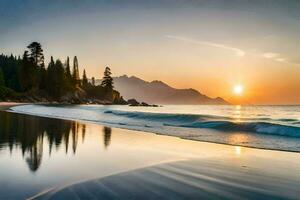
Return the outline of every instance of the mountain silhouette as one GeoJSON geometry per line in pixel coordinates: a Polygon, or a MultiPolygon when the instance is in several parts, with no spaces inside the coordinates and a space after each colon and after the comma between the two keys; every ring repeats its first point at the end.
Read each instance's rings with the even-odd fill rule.
{"type": "MultiPolygon", "coordinates": [[[[133,98],[141,102],[145,102],[153,104],[188,104],[192,105],[203,104],[230,104],[220,97],[215,98],[211,98],[207,96],[192,88],[188,89],[177,89],[172,87],[161,81],[156,80],[149,82],[141,79],[137,77],[133,76],[128,77],[126,74],[122,76],[117,77],[113,77],[115,89],[118,90],[125,99],[131,99],[133,98]]],[[[102,80],[96,80],[96,84],[100,84],[102,80]]]]}

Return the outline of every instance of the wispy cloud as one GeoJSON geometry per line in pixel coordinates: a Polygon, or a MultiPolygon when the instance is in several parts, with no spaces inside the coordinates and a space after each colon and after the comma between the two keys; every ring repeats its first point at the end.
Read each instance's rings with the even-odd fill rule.
{"type": "Polygon", "coordinates": [[[218,43],[216,43],[208,41],[195,40],[195,39],[178,36],[172,35],[166,35],[164,36],[170,39],[173,39],[178,40],[195,44],[209,46],[222,49],[233,52],[236,56],[240,56],[241,57],[245,55],[245,52],[242,50],[238,48],[233,47],[218,43]]]}
{"type": "Polygon", "coordinates": [[[288,58],[286,58],[280,54],[278,53],[270,52],[266,52],[262,54],[263,57],[269,59],[273,60],[277,62],[280,62],[292,65],[299,65],[299,63],[294,62],[290,62],[288,58]]]}
{"type": "Polygon", "coordinates": [[[263,55],[262,56],[269,59],[277,58],[281,55],[280,54],[271,52],[266,52],[268,53],[263,53],[263,55]]]}

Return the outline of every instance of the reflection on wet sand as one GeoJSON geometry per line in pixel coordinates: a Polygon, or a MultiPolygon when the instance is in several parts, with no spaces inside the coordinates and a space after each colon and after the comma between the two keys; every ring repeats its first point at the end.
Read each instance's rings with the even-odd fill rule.
{"type": "Polygon", "coordinates": [[[103,139],[104,143],[105,148],[106,148],[110,145],[111,139],[111,133],[112,131],[110,127],[104,127],[103,129],[104,137],[104,141],[103,139]]]}
{"type": "MultiPolygon", "coordinates": [[[[18,114],[19,115],[4,112],[0,112],[0,151],[8,147],[11,153],[15,147],[17,149],[21,148],[23,157],[24,157],[29,168],[33,172],[38,170],[42,162],[43,151],[44,147],[44,140],[48,140],[49,150],[50,157],[54,147],[57,149],[61,147],[65,147],[65,153],[68,154],[69,148],[71,145],[73,154],[76,154],[76,150],[79,144],[78,141],[81,136],[82,140],[83,145],[86,132],[86,125],[80,122],[46,118],[30,116],[18,114]]],[[[112,130],[108,127],[103,127],[103,141],[105,148],[109,147],[111,138],[112,130]]]]}

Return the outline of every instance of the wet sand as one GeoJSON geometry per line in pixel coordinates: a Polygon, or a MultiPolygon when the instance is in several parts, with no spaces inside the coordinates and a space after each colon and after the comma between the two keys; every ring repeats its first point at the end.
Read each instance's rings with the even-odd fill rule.
{"type": "Polygon", "coordinates": [[[2,110],[6,110],[13,106],[22,105],[26,104],[25,103],[11,102],[0,102],[0,112],[2,110]]]}
{"type": "Polygon", "coordinates": [[[300,177],[300,171],[295,167],[286,167],[286,163],[273,163],[267,167],[268,163],[273,162],[273,159],[263,159],[250,157],[247,161],[248,165],[242,161],[241,165],[235,165],[236,160],[224,159],[226,160],[206,159],[182,161],[168,163],[131,171],[99,179],[89,181],[50,191],[42,195],[38,196],[33,199],[47,199],[51,200],[76,199],[273,199],[299,199],[300,177]],[[280,170],[293,170],[295,174],[274,173],[272,167],[280,168],[280,170]]]}
{"type": "Polygon", "coordinates": [[[126,144],[126,139],[123,140],[126,148],[135,148],[138,155],[140,150],[144,152],[143,159],[155,156],[162,156],[160,159],[152,163],[151,166],[140,167],[121,173],[114,174],[100,178],[62,186],[36,195],[33,199],[47,199],[51,200],[70,199],[183,199],[300,199],[300,154],[298,153],[265,150],[218,144],[192,141],[166,136],[162,136],[141,132],[118,129],[113,129],[124,137],[128,135],[134,136],[135,145],[131,142],[126,144]],[[144,153],[146,148],[149,153],[144,153]]]}
{"type": "MultiPolygon", "coordinates": [[[[0,199],[126,199],[300,199],[300,153],[266,150],[187,140],[174,137],[108,127],[82,122],[46,118],[8,113],[2,113],[0,126],[0,199]]],[[[241,136],[233,136],[236,141],[241,136]]]]}

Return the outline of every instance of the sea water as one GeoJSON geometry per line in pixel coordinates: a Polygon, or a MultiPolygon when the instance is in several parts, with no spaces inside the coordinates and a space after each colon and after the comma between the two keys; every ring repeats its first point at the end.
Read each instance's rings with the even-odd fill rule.
{"type": "Polygon", "coordinates": [[[47,117],[87,121],[115,127],[149,132],[180,137],[187,139],[220,143],[260,148],[300,152],[300,106],[240,106],[228,105],[224,106],[218,105],[166,105],[159,107],[140,107],[109,105],[108,106],[100,105],[23,105],[14,107],[9,110],[14,112],[47,117]]]}

